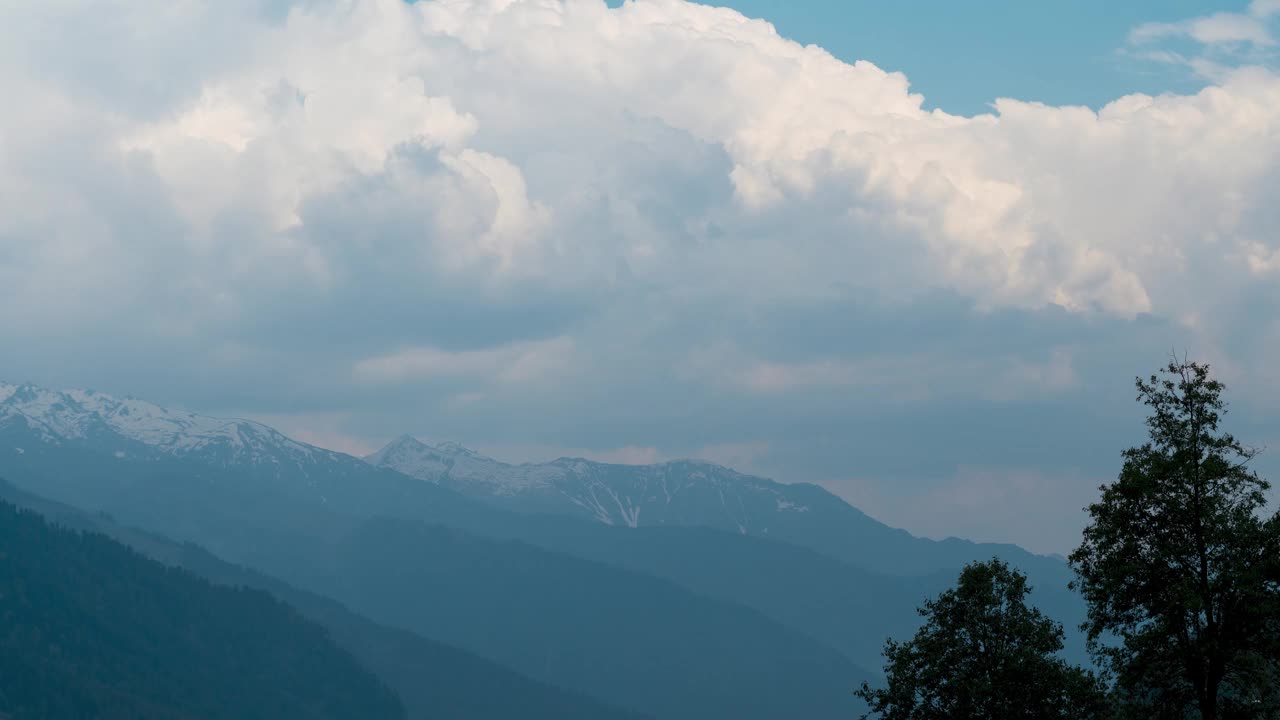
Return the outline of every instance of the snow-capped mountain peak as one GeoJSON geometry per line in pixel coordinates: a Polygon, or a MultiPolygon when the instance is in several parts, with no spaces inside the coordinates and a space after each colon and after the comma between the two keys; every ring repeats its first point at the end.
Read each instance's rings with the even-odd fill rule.
{"type": "Polygon", "coordinates": [[[179,456],[208,451],[229,453],[228,459],[258,459],[279,462],[283,457],[308,458],[316,452],[329,452],[290,439],[270,427],[248,420],[211,417],[167,408],[131,397],[118,397],[90,390],[52,390],[28,383],[20,385],[0,384],[0,429],[23,423],[41,442],[49,444],[79,442],[136,444],[134,448],[164,455],[179,456]]]}
{"type": "Polygon", "coordinates": [[[766,533],[768,525],[760,519],[758,509],[767,510],[768,516],[810,512],[804,489],[742,474],[716,464],[693,460],[679,460],[650,465],[616,465],[579,458],[562,458],[546,463],[508,464],[477,454],[455,443],[426,444],[410,436],[401,436],[364,460],[374,465],[388,468],[425,481],[440,484],[470,496],[494,500],[503,505],[542,512],[566,512],[585,515],[603,523],[636,527],[642,524],[689,523],[694,519],[745,533],[754,528],[766,533]]]}
{"type": "Polygon", "coordinates": [[[371,465],[393,469],[421,480],[441,484],[448,480],[450,484],[463,483],[472,486],[484,486],[489,494],[500,495],[518,491],[540,481],[538,477],[526,477],[518,471],[527,466],[514,466],[488,457],[467,448],[456,442],[448,441],[433,445],[425,443],[410,435],[402,435],[378,451],[363,459],[371,465]]]}
{"type": "Polygon", "coordinates": [[[398,437],[376,452],[365,457],[366,461],[373,465],[439,463],[460,457],[497,462],[465,447],[457,442],[448,441],[432,445],[424,442],[411,435],[405,434],[398,437]]]}

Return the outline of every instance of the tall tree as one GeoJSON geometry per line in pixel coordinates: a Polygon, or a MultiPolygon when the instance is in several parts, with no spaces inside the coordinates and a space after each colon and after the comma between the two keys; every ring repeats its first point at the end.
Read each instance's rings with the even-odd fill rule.
{"type": "Polygon", "coordinates": [[[998,559],[965,566],[957,585],[918,609],[925,622],[910,642],[898,643],[889,639],[885,647],[887,687],[874,689],[865,682],[857,693],[871,708],[864,719],[877,715],[884,720],[1084,720],[1101,717],[1105,712],[1100,682],[1091,674],[1055,656],[1063,647],[1063,627],[1024,602],[1030,589],[1025,576],[998,559]]]}
{"type": "Polygon", "coordinates": [[[1247,467],[1255,452],[1218,427],[1226,408],[1222,383],[1212,378],[1207,365],[1174,359],[1159,376],[1137,380],[1137,399],[1149,408],[1147,443],[1127,450],[1117,482],[1103,487],[1100,501],[1090,506],[1091,522],[1070,561],[1090,611],[1086,628],[1094,656],[1114,674],[1116,697],[1142,717],[1219,719],[1273,717],[1279,705],[1277,625],[1280,609],[1280,518],[1264,516],[1268,483],[1247,467]]]}

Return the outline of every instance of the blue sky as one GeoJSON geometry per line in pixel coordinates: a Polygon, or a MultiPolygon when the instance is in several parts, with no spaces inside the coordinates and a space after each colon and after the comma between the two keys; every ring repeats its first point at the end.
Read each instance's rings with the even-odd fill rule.
{"type": "MultiPolygon", "coordinates": [[[[627,463],[695,456],[786,481],[817,482],[882,520],[931,537],[957,535],[1063,553],[1075,542],[1098,484],[1115,476],[1121,450],[1143,436],[1131,382],[1182,350],[1211,363],[1232,390],[1231,429],[1246,442],[1280,449],[1280,205],[1280,0],[1239,3],[770,3],[742,0],[737,10],[673,0],[641,0],[612,8],[600,0],[257,0],[183,4],[158,13],[150,0],[121,0],[90,18],[72,4],[30,3],[0,6],[0,94],[21,112],[0,114],[0,379],[128,394],[199,412],[257,417],[307,441],[359,454],[403,433],[466,444],[512,462],[574,455],[627,463]]],[[[1275,479],[1280,463],[1273,449],[1258,466],[1275,479]]]]}
{"type": "Polygon", "coordinates": [[[845,61],[868,60],[886,69],[907,73],[914,90],[925,95],[927,105],[960,114],[986,113],[995,97],[1010,97],[1058,105],[1079,104],[1096,108],[1126,93],[1194,92],[1206,83],[1183,70],[1137,59],[1124,52],[1130,31],[1146,22],[1171,22],[1225,11],[1240,12],[1244,3],[1195,0],[1078,0],[1071,2],[1031,2],[1012,0],[870,2],[866,0],[731,0],[722,4],[773,23],[780,33],[799,42],[817,44],[845,61]]]}

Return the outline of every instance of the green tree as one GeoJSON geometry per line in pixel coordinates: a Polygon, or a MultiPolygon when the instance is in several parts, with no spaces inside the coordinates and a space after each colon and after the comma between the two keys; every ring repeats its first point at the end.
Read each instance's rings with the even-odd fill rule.
{"type": "Polygon", "coordinates": [[[369,719],[390,720],[405,717],[401,700],[333,641],[325,630],[264,592],[212,584],[147,558],[105,536],[53,526],[34,513],[0,501],[0,718],[39,718],[43,720],[184,720],[369,719]]]}
{"type": "Polygon", "coordinates": [[[1137,399],[1149,408],[1147,443],[1127,450],[1117,482],[1103,487],[1100,501],[1090,506],[1091,522],[1070,561],[1089,609],[1087,630],[1093,655],[1114,674],[1116,699],[1140,718],[1275,718],[1278,674],[1277,618],[1280,614],[1280,519],[1263,517],[1268,484],[1246,466],[1256,453],[1218,427],[1225,410],[1222,383],[1210,377],[1208,365],[1174,359],[1160,375],[1137,381],[1137,399]]]}
{"type": "Polygon", "coordinates": [[[968,565],[962,571],[957,586],[928,601],[918,610],[925,621],[912,640],[901,644],[889,639],[885,647],[887,687],[874,689],[865,683],[857,693],[871,708],[864,719],[876,715],[885,720],[1083,720],[1104,714],[1102,684],[1090,673],[1070,665],[1055,655],[1063,646],[1063,627],[1024,602],[1030,589],[1025,576],[998,559],[968,565]]]}

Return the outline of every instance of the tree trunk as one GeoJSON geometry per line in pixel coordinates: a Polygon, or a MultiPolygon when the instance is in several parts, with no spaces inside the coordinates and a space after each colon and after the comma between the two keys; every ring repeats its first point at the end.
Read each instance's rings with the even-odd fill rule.
{"type": "Polygon", "coordinates": [[[1205,688],[1201,696],[1200,705],[1200,710],[1201,720],[1218,720],[1218,703],[1219,685],[1217,681],[1210,679],[1206,684],[1205,688]]]}

